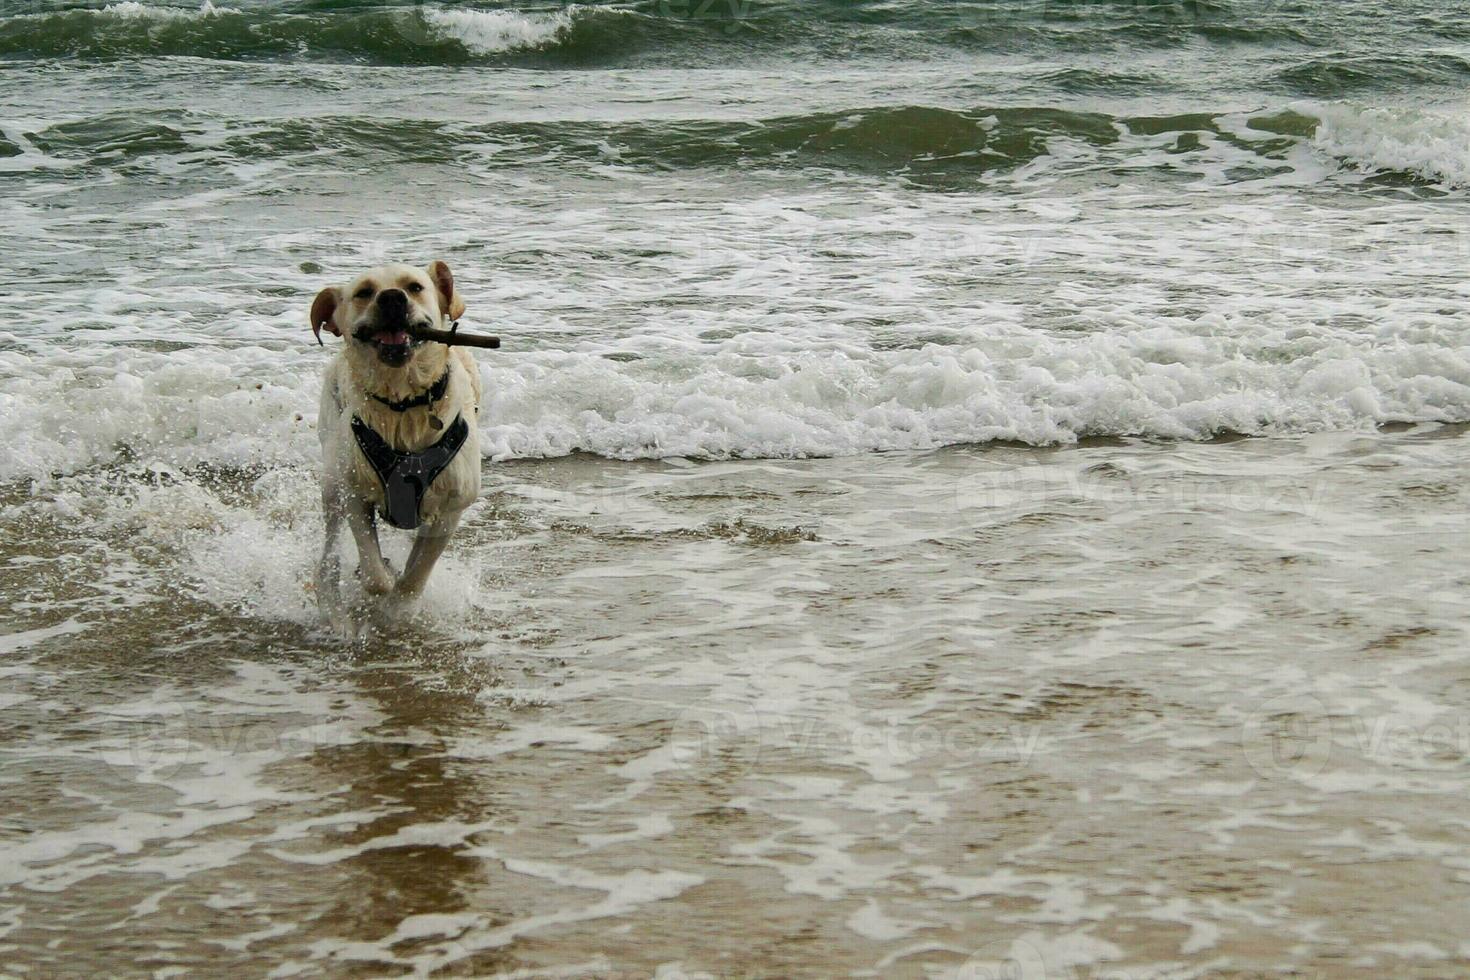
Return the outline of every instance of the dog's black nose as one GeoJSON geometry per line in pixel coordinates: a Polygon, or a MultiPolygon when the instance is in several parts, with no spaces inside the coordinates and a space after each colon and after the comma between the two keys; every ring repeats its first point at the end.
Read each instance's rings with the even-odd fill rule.
{"type": "Polygon", "coordinates": [[[402,289],[390,288],[379,293],[376,300],[378,306],[385,315],[400,316],[406,314],[408,306],[407,296],[402,289]]]}

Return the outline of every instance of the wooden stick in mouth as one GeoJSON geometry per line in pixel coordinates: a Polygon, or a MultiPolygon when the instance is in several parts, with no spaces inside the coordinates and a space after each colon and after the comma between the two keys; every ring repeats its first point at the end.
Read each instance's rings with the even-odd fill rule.
{"type": "Polygon", "coordinates": [[[413,329],[411,333],[415,338],[439,343],[451,346],[462,346],[485,349],[498,349],[501,343],[500,338],[496,336],[471,334],[458,332],[456,322],[449,331],[426,327],[413,329]]]}

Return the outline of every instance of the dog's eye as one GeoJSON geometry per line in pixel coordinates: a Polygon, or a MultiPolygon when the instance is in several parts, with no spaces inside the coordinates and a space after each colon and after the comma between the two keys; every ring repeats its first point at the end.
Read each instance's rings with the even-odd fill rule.
{"type": "Polygon", "coordinates": [[[371,286],[363,286],[353,294],[356,299],[363,300],[370,299],[373,294],[373,290],[371,286]]]}
{"type": "Polygon", "coordinates": [[[417,282],[411,282],[407,287],[408,292],[416,294],[421,293],[424,288],[422,284],[417,282]]]}

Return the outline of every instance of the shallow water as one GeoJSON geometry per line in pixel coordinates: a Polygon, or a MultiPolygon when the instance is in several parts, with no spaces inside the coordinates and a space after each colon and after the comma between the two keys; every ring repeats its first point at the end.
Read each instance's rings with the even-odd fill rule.
{"type": "Polygon", "coordinates": [[[340,1],[77,5],[0,4],[0,271],[14,315],[0,329],[0,974],[24,976],[864,976],[1056,978],[1470,976],[1463,910],[1470,893],[1470,691],[1464,666],[1470,370],[1466,301],[1470,38],[1458,9],[1428,3],[672,2],[596,5],[375,6],[340,1]],[[310,346],[305,313],[315,290],[384,260],[449,260],[470,307],[464,326],[502,334],[506,349],[480,357],[485,488],[412,620],[388,622],[359,600],[340,622],[321,623],[308,581],[320,537],[314,404],[329,351],[310,346]]]}
{"type": "MultiPolygon", "coordinates": [[[[497,975],[1001,975],[1004,960],[1027,976],[1454,975],[1465,966],[1461,907],[1470,860],[1464,663],[1464,427],[1192,444],[1109,443],[1054,450],[1002,446],[810,461],[620,463],[585,457],[497,466],[418,623],[372,628],[346,647],[307,615],[305,519],[278,502],[310,489],[237,479],[157,487],[177,522],[166,534],[131,526],[97,537],[36,501],[11,506],[5,520],[6,624],[7,957],[38,972],[241,972],[253,975],[497,975]],[[181,563],[199,585],[179,594],[181,563]]],[[[133,489],[78,482],[73,506],[113,507],[107,495],[133,489]]]]}

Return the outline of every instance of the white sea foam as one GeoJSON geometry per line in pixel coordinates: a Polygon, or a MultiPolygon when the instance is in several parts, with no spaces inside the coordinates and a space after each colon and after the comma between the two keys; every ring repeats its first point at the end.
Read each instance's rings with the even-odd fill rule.
{"type": "MultiPolygon", "coordinates": [[[[487,395],[481,418],[483,451],[492,459],[554,457],[581,450],[615,458],[824,456],[1006,440],[1038,445],[1071,443],[1084,436],[1136,436],[1200,440],[1223,431],[1270,433],[1369,427],[1391,421],[1462,421],[1470,418],[1470,344],[1445,335],[1441,343],[1343,332],[1286,361],[1264,356],[1284,338],[1264,335],[1251,350],[1221,317],[1208,316],[1129,334],[1098,334],[1069,338],[1013,335],[965,347],[930,346],[904,351],[811,351],[766,356],[731,352],[623,362],[584,352],[501,355],[482,366],[487,395]]],[[[0,452],[0,478],[40,477],[112,459],[122,446],[141,461],[165,464],[279,465],[309,463],[317,457],[314,410],[319,382],[314,363],[297,363],[251,381],[270,352],[248,349],[229,352],[120,353],[96,360],[6,353],[0,363],[0,406],[12,432],[0,452]]]]}
{"type": "MultiPolygon", "coordinates": [[[[525,48],[536,48],[551,42],[572,23],[574,13],[567,11],[548,13],[527,13],[511,10],[484,10],[449,8],[426,8],[421,11],[422,22],[437,39],[458,41],[475,54],[488,54],[525,48]]],[[[207,18],[241,13],[238,9],[218,6],[210,0],[205,0],[196,8],[145,3],[138,0],[120,0],[96,11],[99,16],[132,21],[166,22],[207,18]]]]}
{"type": "Polygon", "coordinates": [[[1348,160],[1369,171],[1385,169],[1411,173],[1456,187],[1470,187],[1470,112],[1451,113],[1444,111],[1403,109],[1361,108],[1348,105],[1315,106],[1312,110],[1321,122],[1312,142],[1320,149],[1348,160]]]}
{"type": "Polygon", "coordinates": [[[424,20],[435,33],[443,38],[457,40],[473,53],[488,54],[519,49],[540,47],[551,42],[572,23],[572,14],[565,12],[534,14],[502,10],[444,9],[426,9],[423,13],[424,20]]]}
{"type": "Polygon", "coordinates": [[[46,168],[55,169],[68,169],[76,166],[75,162],[51,156],[39,150],[27,135],[26,126],[13,120],[0,122],[0,138],[12,144],[18,152],[14,156],[0,157],[0,173],[19,173],[46,168]]]}
{"type": "Polygon", "coordinates": [[[1428,349],[1407,345],[1375,349],[1344,344],[1286,364],[1252,363],[1219,339],[1174,337],[1194,350],[1189,362],[1164,357],[1160,345],[1169,330],[1142,337],[1094,336],[1069,342],[1039,338],[1019,357],[1004,358],[992,347],[940,348],[878,353],[813,353],[787,357],[724,357],[660,372],[579,356],[551,355],[514,368],[491,370],[485,447],[492,457],[553,456],[580,449],[615,457],[832,455],[1002,440],[1041,445],[1069,443],[1089,435],[1136,435],[1195,440],[1223,431],[1260,432],[1362,427],[1392,420],[1450,421],[1470,418],[1470,348],[1428,349]]]}
{"type": "Polygon", "coordinates": [[[218,7],[210,0],[204,0],[200,6],[195,9],[139,3],[135,0],[124,0],[102,7],[101,14],[124,19],[161,21],[192,19],[238,13],[235,9],[218,7]]]}

